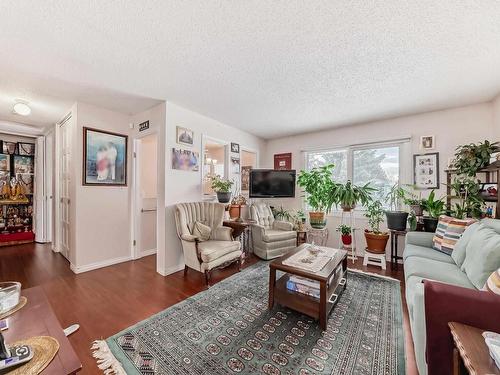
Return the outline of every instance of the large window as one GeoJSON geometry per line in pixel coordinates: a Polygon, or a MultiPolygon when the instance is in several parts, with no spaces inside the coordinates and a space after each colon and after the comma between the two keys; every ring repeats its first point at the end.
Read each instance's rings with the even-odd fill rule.
{"type": "Polygon", "coordinates": [[[378,190],[373,197],[382,202],[387,208],[386,196],[391,187],[400,180],[400,144],[389,145],[385,144],[384,145],[356,146],[333,150],[315,151],[306,153],[306,167],[308,170],[331,163],[336,164],[332,175],[335,182],[345,183],[348,179],[357,185],[363,185],[369,183],[378,190]]]}

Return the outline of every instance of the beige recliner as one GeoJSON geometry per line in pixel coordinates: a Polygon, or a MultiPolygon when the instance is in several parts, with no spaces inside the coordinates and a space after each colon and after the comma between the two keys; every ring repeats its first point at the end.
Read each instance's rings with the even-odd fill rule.
{"type": "Polygon", "coordinates": [[[251,219],[257,222],[252,227],[253,251],[259,257],[263,259],[270,259],[278,257],[290,250],[296,247],[297,234],[293,229],[293,225],[288,222],[275,220],[274,216],[270,207],[264,203],[256,203],[251,206],[250,211],[251,219]]]}
{"type": "Polygon", "coordinates": [[[223,217],[225,208],[224,204],[204,202],[194,202],[177,204],[175,210],[175,218],[178,237],[180,238],[183,250],[185,266],[184,274],[186,274],[188,267],[205,274],[205,280],[208,287],[210,281],[211,271],[216,268],[221,268],[237,261],[239,271],[241,266],[242,254],[241,246],[239,241],[234,241],[231,228],[223,226],[223,217]],[[204,242],[198,237],[193,234],[193,230],[197,221],[211,228],[210,238],[204,242]]]}

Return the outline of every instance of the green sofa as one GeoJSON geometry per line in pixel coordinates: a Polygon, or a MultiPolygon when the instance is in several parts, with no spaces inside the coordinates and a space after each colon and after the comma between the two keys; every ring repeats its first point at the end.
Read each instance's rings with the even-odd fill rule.
{"type": "Polygon", "coordinates": [[[420,375],[427,375],[426,355],[426,325],[424,299],[424,279],[436,281],[470,289],[482,289],[487,279],[492,272],[500,267],[500,220],[485,219],[472,225],[465,231],[452,252],[451,256],[433,249],[433,240],[434,233],[414,232],[409,232],[406,237],[406,243],[403,255],[406,290],[406,300],[413,340],[417,365],[420,375]]]}

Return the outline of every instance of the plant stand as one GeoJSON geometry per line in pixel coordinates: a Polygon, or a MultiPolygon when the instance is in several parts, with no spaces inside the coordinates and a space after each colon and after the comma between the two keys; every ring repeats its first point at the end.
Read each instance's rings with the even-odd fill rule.
{"type": "Polygon", "coordinates": [[[341,218],[341,225],[348,225],[351,229],[350,233],[352,238],[352,242],[350,246],[344,246],[341,239],[341,235],[339,232],[339,248],[344,249],[348,251],[348,259],[351,259],[353,263],[358,259],[356,253],[356,236],[355,219],[353,211],[342,211],[341,218]]]}
{"type": "Polygon", "coordinates": [[[310,228],[308,229],[307,234],[306,241],[309,243],[313,243],[320,246],[326,246],[328,241],[329,233],[328,229],[326,227],[322,229],[310,228]]]}
{"type": "Polygon", "coordinates": [[[370,253],[367,248],[366,250],[365,248],[365,252],[363,264],[365,266],[370,265],[379,266],[384,270],[386,270],[386,259],[385,254],[380,254],[370,253]]]}

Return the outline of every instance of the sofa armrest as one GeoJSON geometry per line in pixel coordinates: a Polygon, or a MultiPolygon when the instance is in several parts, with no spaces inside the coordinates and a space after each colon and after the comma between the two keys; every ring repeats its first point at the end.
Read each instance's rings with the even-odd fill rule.
{"type": "Polygon", "coordinates": [[[413,231],[407,233],[405,243],[408,244],[432,248],[433,246],[433,241],[434,233],[424,232],[417,232],[413,231]]]}
{"type": "Polygon", "coordinates": [[[293,224],[289,222],[283,221],[274,221],[273,225],[273,229],[285,231],[292,231],[293,229],[293,224]]]}
{"type": "Polygon", "coordinates": [[[198,239],[198,237],[190,234],[181,234],[180,239],[189,242],[196,242],[198,239]]]}
{"type": "Polygon", "coordinates": [[[217,227],[213,234],[212,238],[213,240],[226,241],[233,241],[232,233],[233,229],[229,227],[221,226],[217,227]]]}
{"type": "Polygon", "coordinates": [[[473,326],[485,330],[500,332],[500,296],[493,293],[460,287],[428,280],[424,280],[425,317],[426,325],[426,357],[428,369],[428,375],[452,375],[452,363],[453,343],[451,334],[448,326],[448,322],[456,322],[473,326]]]}

